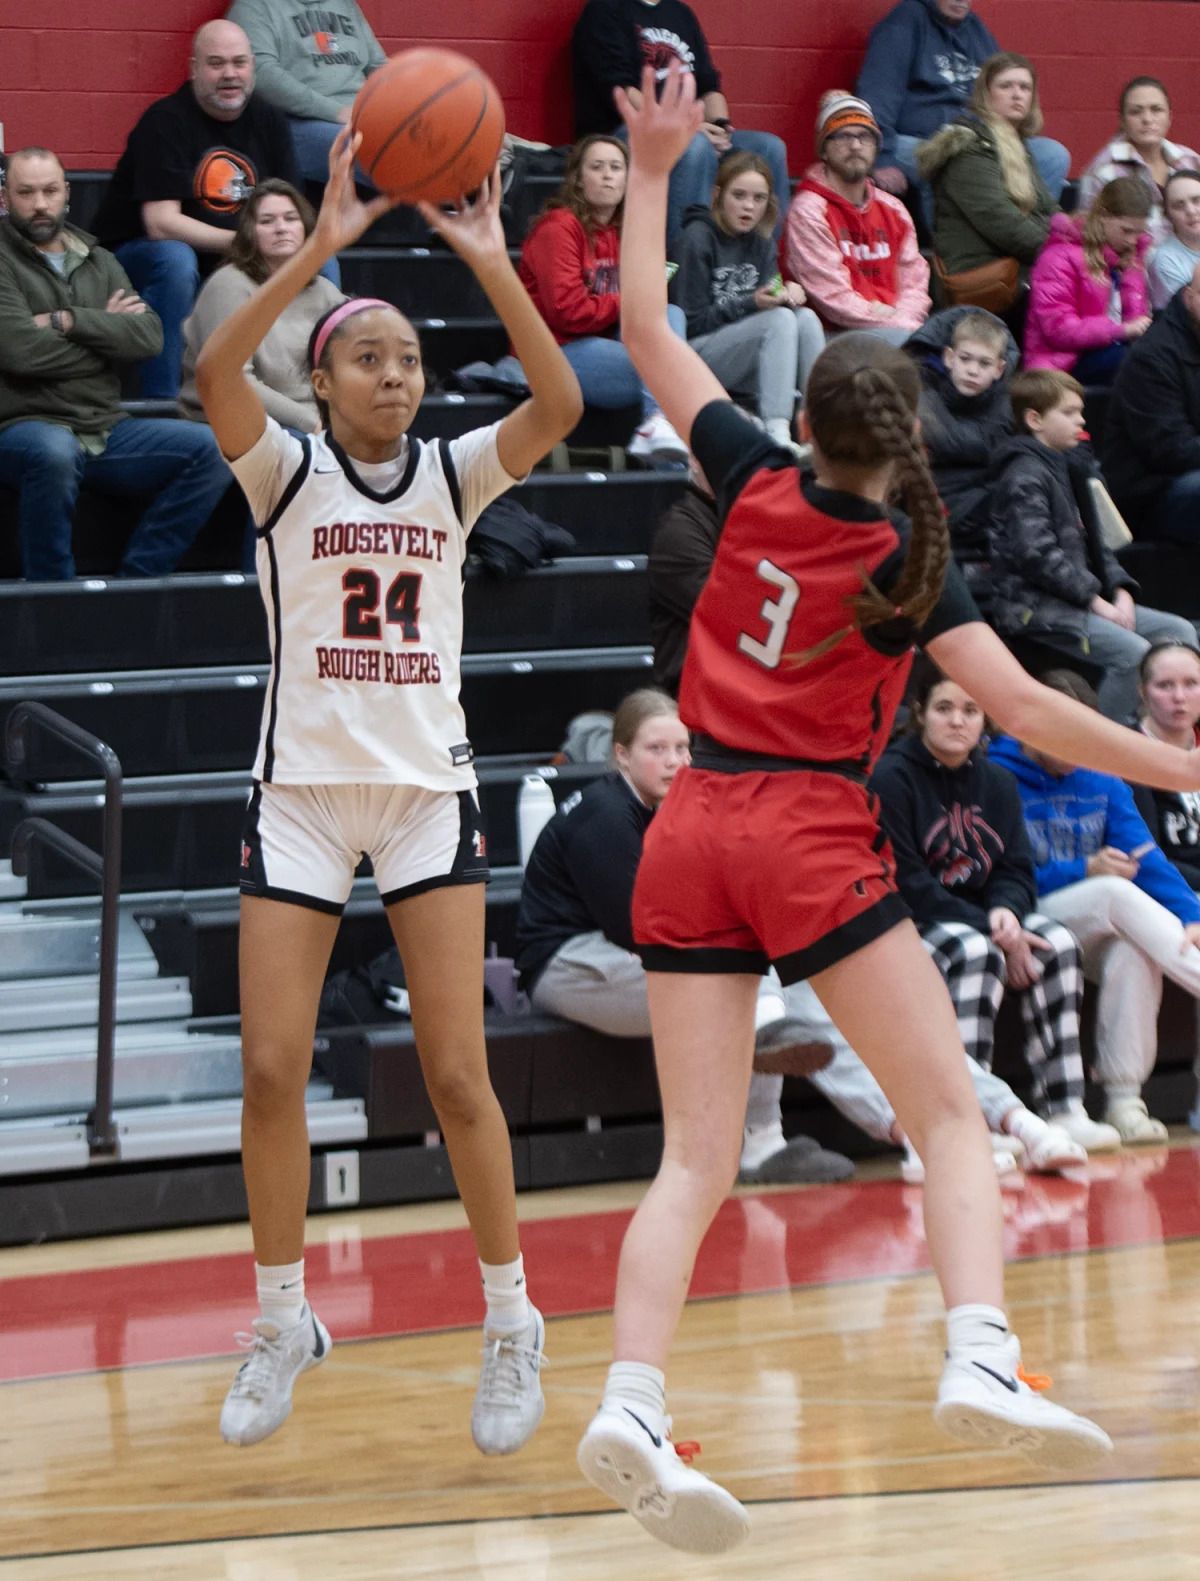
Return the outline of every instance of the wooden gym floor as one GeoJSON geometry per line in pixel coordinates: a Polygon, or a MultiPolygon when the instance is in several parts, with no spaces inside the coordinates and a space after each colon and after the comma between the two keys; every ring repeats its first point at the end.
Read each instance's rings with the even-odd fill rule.
{"type": "Polygon", "coordinates": [[[1011,1310],[1030,1368],[1054,1373],[1057,1398],[1100,1419],[1118,1444],[1111,1463],[1089,1483],[1041,1482],[1017,1457],[966,1452],[938,1437],[929,1416],[942,1343],[941,1309],[922,1238],[919,1189],[901,1186],[886,1165],[842,1186],[743,1193],[727,1203],[704,1248],[669,1379],[677,1436],[703,1441],[701,1465],[751,1505],[752,1541],[719,1561],[680,1556],[653,1543],[628,1516],[607,1510],[574,1468],[574,1445],[597,1399],[608,1355],[610,1298],[618,1241],[641,1185],[530,1195],[521,1200],[531,1291],[548,1315],[547,1418],[519,1456],[488,1461],[473,1451],[467,1424],[477,1362],[478,1277],[457,1204],[322,1217],[312,1223],[308,1289],[336,1341],[331,1361],[298,1382],[295,1414],[274,1438],[248,1451],[223,1445],[215,1424],[235,1363],[233,1333],[253,1317],[252,1271],[244,1226],[0,1252],[0,1581],[91,1581],[151,1577],[182,1581],[325,1581],[430,1578],[512,1581],[746,1581],[803,1574],[824,1581],[1058,1581],[1079,1576],[1176,1581],[1200,1576],[1200,1139],[1181,1137],[1172,1148],[1095,1161],[1075,1180],[1033,1178],[1007,1197],[1011,1310]]]}

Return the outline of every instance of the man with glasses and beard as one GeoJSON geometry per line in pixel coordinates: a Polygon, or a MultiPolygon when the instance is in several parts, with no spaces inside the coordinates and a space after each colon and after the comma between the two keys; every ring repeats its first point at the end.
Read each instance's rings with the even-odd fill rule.
{"type": "Polygon", "coordinates": [[[135,292],[115,257],[66,220],[69,190],[59,159],[46,148],[29,148],[12,154],[7,168],[8,215],[0,221],[0,483],[19,492],[19,541],[23,576],[30,580],[63,580],[75,575],[70,539],[75,502],[82,483],[112,495],[155,495],[124,549],[122,576],[160,576],[174,569],[229,484],[229,474],[207,425],[133,418],[121,412],[119,366],[153,356],[163,345],[160,321],[135,292]]]}
{"type": "Polygon", "coordinates": [[[810,166],[789,210],[785,237],[788,275],[800,284],[830,332],[849,329],[873,332],[899,346],[925,321],[930,309],[929,266],[920,253],[912,219],[900,200],[879,189],[871,178],[880,144],[880,132],[869,104],[839,89],[822,95],[816,126],[817,163],[810,166]]]}

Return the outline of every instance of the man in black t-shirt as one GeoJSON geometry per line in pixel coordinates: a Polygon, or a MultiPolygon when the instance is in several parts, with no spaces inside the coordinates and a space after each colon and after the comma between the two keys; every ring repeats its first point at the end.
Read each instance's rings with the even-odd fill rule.
{"type": "Polygon", "coordinates": [[[172,399],[179,391],[183,348],[182,325],[192,308],[201,278],[227,255],[243,205],[259,182],[269,177],[296,179],[291,138],[284,114],[254,95],[254,57],[242,28],[221,19],[205,25],[195,35],[188,82],[144,111],[130,135],[97,218],[96,231],[103,245],[114,251],[133,284],[163,322],[163,352],[142,366],[142,395],[172,399]]]}
{"type": "Polygon", "coordinates": [[[613,88],[624,87],[638,100],[644,65],[653,65],[660,84],[673,60],[695,76],[697,98],[704,104],[705,122],[672,171],[668,199],[668,241],[679,231],[684,210],[692,204],[709,205],[718,161],[731,148],[753,152],[767,161],[779,206],[780,226],[790,200],[786,147],[778,136],[734,127],[700,22],[684,0],[587,0],[573,34],[572,55],[577,138],[595,132],[625,134],[613,101],[613,88]]]}

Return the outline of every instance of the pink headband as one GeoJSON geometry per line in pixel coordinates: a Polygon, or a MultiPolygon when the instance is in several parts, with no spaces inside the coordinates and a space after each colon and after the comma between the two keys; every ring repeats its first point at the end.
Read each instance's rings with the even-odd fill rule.
{"type": "Polygon", "coordinates": [[[314,344],[312,363],[314,368],[320,365],[324,349],[331,334],[347,319],[361,312],[378,308],[399,311],[393,304],[377,298],[351,298],[332,311],[321,326],[314,344]]]}

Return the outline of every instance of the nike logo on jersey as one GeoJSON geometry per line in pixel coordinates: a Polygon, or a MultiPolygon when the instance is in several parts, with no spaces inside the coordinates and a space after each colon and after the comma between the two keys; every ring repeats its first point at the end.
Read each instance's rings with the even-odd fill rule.
{"type": "Polygon", "coordinates": [[[313,470],[315,475],[324,475],[340,473],[342,469],[339,465],[327,468],[314,468],[313,470]]]}
{"type": "Polygon", "coordinates": [[[1019,1394],[1019,1386],[1015,1378],[1007,1377],[979,1361],[974,1361],[973,1365],[986,1373],[1011,1392],[1019,1394]]]}
{"type": "Polygon", "coordinates": [[[625,1412],[639,1425],[651,1440],[655,1448],[662,1448],[662,1440],[660,1436],[654,1433],[642,1419],[635,1413],[627,1407],[624,1407],[625,1412]]]}

